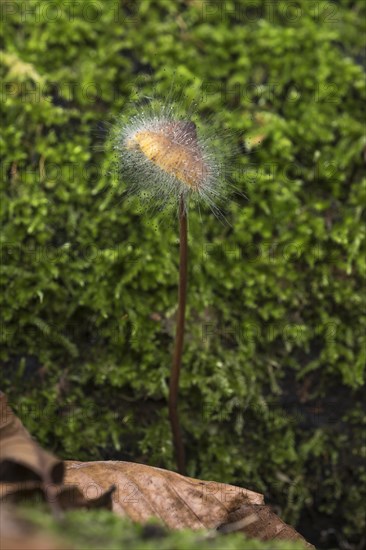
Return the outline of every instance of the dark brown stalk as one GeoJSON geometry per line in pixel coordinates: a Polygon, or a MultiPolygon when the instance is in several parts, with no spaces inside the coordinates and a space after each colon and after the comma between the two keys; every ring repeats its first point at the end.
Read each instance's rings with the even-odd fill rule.
{"type": "Polygon", "coordinates": [[[179,420],[178,409],[178,399],[179,381],[183,348],[184,336],[185,315],[187,288],[188,239],[187,236],[187,216],[183,197],[181,197],[179,208],[179,233],[180,237],[179,260],[179,277],[178,300],[178,308],[175,343],[169,390],[169,416],[178,471],[184,475],[186,474],[185,459],[185,453],[179,420]]]}

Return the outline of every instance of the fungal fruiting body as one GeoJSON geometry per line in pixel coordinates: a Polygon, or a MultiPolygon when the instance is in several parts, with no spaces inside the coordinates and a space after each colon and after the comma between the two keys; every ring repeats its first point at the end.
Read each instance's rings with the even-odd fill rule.
{"type": "Polygon", "coordinates": [[[196,127],[193,122],[166,122],[151,130],[141,130],[136,132],[126,143],[127,148],[141,151],[146,157],[150,161],[163,171],[189,187],[193,190],[197,191],[199,187],[207,179],[209,168],[205,161],[199,144],[197,138],[196,127]]]}
{"type": "Polygon", "coordinates": [[[185,474],[185,454],[178,413],[178,400],[179,380],[183,349],[187,284],[188,245],[187,228],[187,206],[188,198],[192,198],[209,206],[216,216],[220,215],[218,201],[224,197],[227,189],[223,159],[225,154],[224,148],[214,146],[215,138],[213,126],[210,134],[197,131],[196,125],[185,112],[182,118],[172,104],[167,106],[151,101],[145,107],[138,109],[136,114],[127,120],[122,119],[116,126],[113,138],[113,147],[116,155],[118,168],[127,187],[127,193],[136,194],[147,202],[149,206],[157,206],[160,211],[167,203],[179,204],[179,278],[177,324],[172,366],[170,378],[168,406],[174,446],[179,473],[185,474]]]}
{"type": "Polygon", "coordinates": [[[196,123],[185,113],[181,115],[179,109],[174,104],[166,105],[156,101],[152,101],[137,110],[128,120],[122,117],[115,127],[113,135],[113,145],[118,169],[126,186],[126,195],[137,195],[146,202],[147,206],[156,207],[160,210],[168,204],[178,204],[181,198],[187,203],[189,198],[196,202],[209,206],[215,214],[219,214],[219,205],[228,190],[224,184],[223,153],[220,147],[215,146],[215,132],[213,128],[208,128],[196,123]]]}

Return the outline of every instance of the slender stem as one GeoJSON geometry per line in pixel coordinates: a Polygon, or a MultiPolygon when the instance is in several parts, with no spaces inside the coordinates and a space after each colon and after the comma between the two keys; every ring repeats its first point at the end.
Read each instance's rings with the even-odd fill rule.
{"type": "Polygon", "coordinates": [[[187,289],[187,270],[188,250],[187,227],[187,217],[183,197],[181,197],[179,208],[179,232],[180,238],[179,261],[179,277],[178,300],[178,310],[175,343],[169,390],[169,415],[176,458],[179,473],[185,475],[186,471],[185,464],[185,453],[179,421],[178,410],[178,398],[179,380],[182,356],[184,337],[185,313],[187,289]]]}

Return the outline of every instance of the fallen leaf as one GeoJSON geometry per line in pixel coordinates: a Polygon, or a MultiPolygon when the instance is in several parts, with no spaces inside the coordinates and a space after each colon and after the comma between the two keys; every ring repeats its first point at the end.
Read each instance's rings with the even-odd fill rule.
{"type": "MultiPolygon", "coordinates": [[[[0,501],[11,502],[38,497],[46,500],[57,517],[59,511],[66,508],[85,507],[90,508],[105,507],[138,523],[144,523],[152,517],[158,518],[170,529],[208,529],[225,533],[240,531],[248,537],[264,540],[282,539],[302,541],[305,547],[312,548],[292,527],[287,525],[264,504],[263,495],[243,488],[213,481],[202,481],[162,469],[135,463],[117,461],[83,462],[67,461],[63,463],[40,447],[31,437],[21,422],[13,413],[7,403],[5,395],[0,392],[0,501]]],[[[5,541],[1,548],[32,550],[33,546],[26,546],[27,541],[21,538],[18,542],[5,541]]],[[[34,547],[45,548],[41,539],[34,547]]]]}
{"type": "Polygon", "coordinates": [[[136,522],[143,523],[152,517],[160,518],[165,525],[173,530],[186,528],[195,529],[216,529],[224,533],[235,531],[242,531],[246,536],[263,540],[278,539],[301,540],[307,548],[315,548],[308,543],[291,527],[287,525],[264,504],[263,495],[243,488],[212,481],[202,481],[162,469],[134,463],[118,461],[94,462],[76,462],[66,461],[65,481],[77,485],[86,498],[95,498],[112,484],[117,488],[113,496],[113,511],[122,516],[127,516],[136,522]]]}
{"type": "Polygon", "coordinates": [[[19,419],[14,414],[8,405],[6,396],[0,391],[0,501],[13,503],[21,501],[38,499],[47,501],[56,517],[62,509],[77,508],[112,508],[112,501],[111,496],[114,490],[113,486],[109,487],[95,498],[89,497],[85,498],[83,493],[75,486],[63,484],[64,472],[64,463],[40,447],[32,438],[19,419]]]}
{"type": "Polygon", "coordinates": [[[32,438],[19,419],[14,414],[8,405],[5,394],[0,393],[0,481],[11,482],[17,482],[29,480],[50,481],[53,483],[61,483],[64,473],[64,467],[63,462],[41,448],[32,438]]]}

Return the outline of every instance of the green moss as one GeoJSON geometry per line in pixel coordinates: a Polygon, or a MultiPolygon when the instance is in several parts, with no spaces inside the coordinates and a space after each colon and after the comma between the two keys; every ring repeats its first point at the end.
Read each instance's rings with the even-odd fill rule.
{"type": "Polygon", "coordinates": [[[173,548],[179,550],[188,550],[199,547],[203,550],[301,550],[305,547],[300,542],[286,541],[279,541],[266,543],[257,540],[247,539],[240,533],[225,535],[219,535],[215,532],[201,531],[195,532],[187,530],[179,531],[170,531],[166,529],[156,520],[151,520],[144,525],[135,524],[127,519],[122,519],[108,511],[100,510],[90,511],[80,510],[67,512],[61,522],[57,523],[42,507],[38,508],[23,508],[21,516],[34,526],[59,538],[65,543],[69,542],[72,547],[78,550],[86,548],[90,550],[120,550],[126,548],[133,550],[169,550],[173,548]]]}
{"type": "Polygon", "coordinates": [[[120,458],[174,469],[166,403],[177,289],[177,231],[175,225],[145,217],[137,205],[120,200],[123,187],[110,172],[111,153],[101,150],[108,126],[136,95],[137,82],[142,95],[167,94],[173,84],[198,102],[201,115],[219,115],[225,126],[243,132],[251,152],[237,158],[237,187],[250,197],[227,205],[231,226],[223,226],[207,212],[192,212],[190,223],[190,273],[186,347],[183,364],[180,404],[190,475],[232,483],[264,492],[284,519],[292,522],[314,542],[329,528],[356,545],[365,526],[359,511],[365,498],[364,430],[361,394],[365,365],[364,267],[364,144],[363,1],[343,0],[337,3],[298,1],[295,14],[286,2],[225,2],[225,12],[212,2],[141,1],[125,12],[116,1],[95,2],[88,12],[82,2],[74,5],[58,0],[45,12],[45,2],[29,2],[36,12],[23,14],[24,2],[6,13],[3,30],[2,86],[2,255],[1,280],[6,289],[1,298],[2,385],[25,424],[39,441],[63,457],[78,459],[120,458]],[[261,146],[252,145],[262,135],[261,146]]]}

